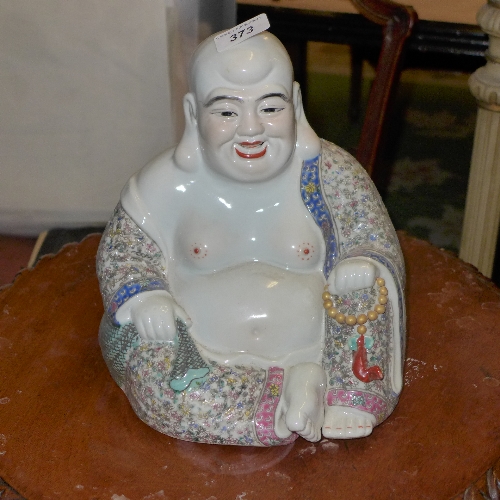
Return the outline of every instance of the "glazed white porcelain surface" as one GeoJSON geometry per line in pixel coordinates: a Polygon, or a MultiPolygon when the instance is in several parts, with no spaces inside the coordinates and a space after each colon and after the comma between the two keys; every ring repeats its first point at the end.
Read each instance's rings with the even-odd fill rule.
{"type": "Polygon", "coordinates": [[[125,186],[120,203],[105,232],[98,255],[98,272],[106,311],[99,337],[109,369],[140,418],[161,432],[183,439],[213,443],[265,446],[287,444],[299,435],[306,439],[364,437],[392,412],[402,385],[402,362],[405,342],[404,269],[396,236],[375,189],[355,160],[335,146],[319,140],[304,117],[299,86],[293,82],[290,60],[279,40],[265,32],[223,52],[216,52],[213,36],[201,44],[194,55],[190,74],[191,92],[184,97],[186,128],[181,142],[138,172],[125,186]],[[327,303],[323,304],[325,289],[330,292],[341,313],[358,319],[357,330],[338,316],[329,316],[327,303]],[[385,304],[371,323],[362,317],[378,303],[385,304]],[[219,423],[229,414],[227,426],[219,423]]]}

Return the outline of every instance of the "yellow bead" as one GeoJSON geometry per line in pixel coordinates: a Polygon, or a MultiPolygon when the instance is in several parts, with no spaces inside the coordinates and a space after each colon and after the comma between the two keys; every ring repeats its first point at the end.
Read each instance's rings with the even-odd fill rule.
{"type": "Polygon", "coordinates": [[[374,308],[375,312],[377,312],[379,314],[383,314],[385,311],[385,306],[380,304],[377,304],[374,308]]]}
{"type": "Polygon", "coordinates": [[[353,326],[355,325],[357,321],[355,316],[353,315],[348,315],[345,320],[346,324],[350,325],[348,326],[353,326]]]}
{"type": "Polygon", "coordinates": [[[378,315],[376,311],[370,310],[367,314],[369,320],[371,321],[375,321],[378,317],[378,315]]]}
{"type": "Polygon", "coordinates": [[[325,291],[324,293],[323,291],[322,298],[324,301],[329,300],[332,298],[331,294],[327,291],[325,291]]]}
{"type": "Polygon", "coordinates": [[[367,331],[367,327],[364,325],[360,325],[357,327],[357,331],[360,335],[364,335],[367,331]]]}
{"type": "Polygon", "coordinates": [[[333,302],[330,300],[325,300],[323,305],[325,309],[331,309],[329,308],[333,307],[333,302]]]}
{"type": "Polygon", "coordinates": [[[345,315],[339,312],[339,313],[336,314],[335,318],[338,323],[341,324],[345,323],[346,319],[345,315]]]}
{"type": "Polygon", "coordinates": [[[383,286],[379,288],[379,293],[382,295],[388,295],[388,289],[384,286],[383,286]]]}
{"type": "Polygon", "coordinates": [[[379,304],[385,305],[388,301],[388,300],[387,296],[384,296],[382,295],[378,297],[378,300],[379,304]]]}
{"type": "Polygon", "coordinates": [[[335,318],[339,311],[336,308],[332,307],[326,311],[329,317],[334,318],[335,318]]]}
{"type": "Polygon", "coordinates": [[[367,315],[363,314],[360,314],[357,318],[357,322],[359,325],[363,325],[367,322],[368,318],[367,315]]]}
{"type": "Polygon", "coordinates": [[[376,283],[379,287],[383,287],[385,284],[385,280],[382,278],[378,278],[376,279],[376,283]]]}

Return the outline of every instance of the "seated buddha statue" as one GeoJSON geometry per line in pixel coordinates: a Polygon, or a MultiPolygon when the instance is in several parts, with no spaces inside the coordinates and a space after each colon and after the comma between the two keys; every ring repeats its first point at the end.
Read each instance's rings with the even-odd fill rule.
{"type": "Polygon", "coordinates": [[[294,81],[291,61],[279,39],[265,31],[219,53],[211,36],[196,49],[190,64],[189,91],[184,98],[185,131],[180,142],[137,172],[128,182],[102,238],[97,257],[97,268],[105,309],[98,338],[111,375],[128,398],[138,417],[156,430],[179,439],[207,443],[262,446],[284,445],[300,437],[313,442],[326,438],[357,438],[369,435],[393,411],[402,387],[402,368],[405,343],[404,266],[398,240],[380,197],[362,166],[342,148],[318,138],[305,118],[299,85],[294,81]]]}

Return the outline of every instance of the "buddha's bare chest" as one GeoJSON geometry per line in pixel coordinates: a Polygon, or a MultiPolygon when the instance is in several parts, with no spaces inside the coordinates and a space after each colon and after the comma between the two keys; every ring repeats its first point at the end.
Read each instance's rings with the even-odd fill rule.
{"type": "Polygon", "coordinates": [[[247,262],[259,262],[294,271],[316,271],[322,267],[325,251],[321,232],[310,215],[297,194],[297,200],[276,201],[270,200],[267,204],[230,202],[226,200],[201,204],[201,199],[193,204],[179,216],[174,233],[171,256],[175,262],[187,271],[196,272],[214,272],[247,262]]]}

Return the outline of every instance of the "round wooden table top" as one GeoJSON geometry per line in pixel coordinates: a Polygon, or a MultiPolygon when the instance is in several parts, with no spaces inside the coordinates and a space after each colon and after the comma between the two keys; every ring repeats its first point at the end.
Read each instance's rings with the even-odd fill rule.
{"type": "Polygon", "coordinates": [[[0,291],[0,476],[26,499],[104,499],[108,500],[185,499],[400,499],[489,498],[497,498],[500,449],[500,379],[499,344],[500,289],[457,258],[422,241],[400,234],[408,275],[408,341],[404,390],[394,414],[367,438],[354,440],[324,440],[312,444],[300,438],[290,446],[269,448],[234,447],[188,443],[165,436],[146,426],[135,416],[124,394],[113,382],[102,359],[97,340],[98,325],[103,311],[95,271],[95,256],[100,236],[92,236],[77,245],[66,246],[56,257],[46,257],[32,270],[23,271],[12,285],[0,291]]]}

